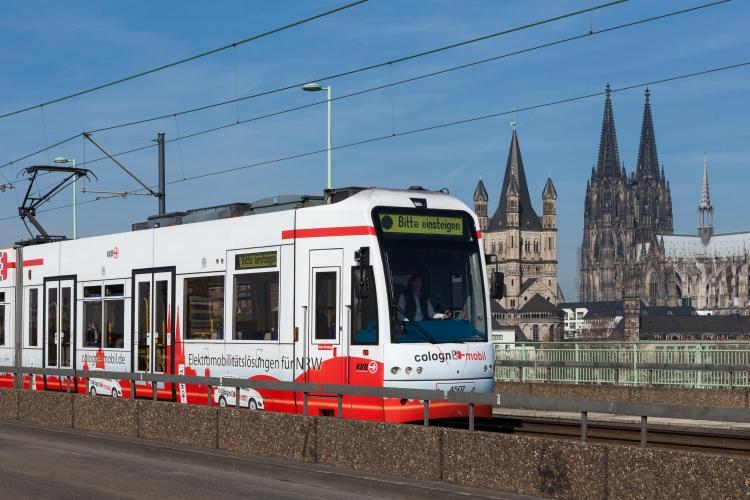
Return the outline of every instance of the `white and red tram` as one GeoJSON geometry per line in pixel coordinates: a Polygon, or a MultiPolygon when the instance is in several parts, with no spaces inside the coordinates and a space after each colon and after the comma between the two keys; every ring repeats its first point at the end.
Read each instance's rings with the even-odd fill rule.
{"type": "MultiPolygon", "coordinates": [[[[130,397],[130,382],[96,378],[95,371],[141,372],[375,386],[492,392],[493,388],[493,349],[489,338],[490,320],[483,251],[475,216],[462,202],[439,191],[353,188],[332,193],[326,199],[311,197],[281,197],[260,204],[236,205],[151,218],[131,232],[0,250],[0,364],[90,370],[93,377],[74,380],[75,391],[130,397]],[[410,278],[418,274],[423,282],[421,300],[411,300],[412,311],[403,310],[410,278]],[[420,321],[408,319],[417,303],[435,315],[450,314],[450,319],[431,319],[425,310],[420,321]]],[[[343,401],[343,417],[388,421],[416,421],[423,416],[419,402],[347,395],[343,401]]],[[[242,389],[241,405],[273,411],[302,412],[301,393],[242,389]]],[[[208,403],[206,386],[158,384],[158,398],[186,403],[208,403]]],[[[335,415],[338,410],[336,398],[320,394],[309,396],[310,414],[335,415]]],[[[66,390],[63,381],[51,376],[26,376],[22,384],[36,390],[66,390]]],[[[463,416],[467,406],[445,402],[431,404],[432,418],[463,416]]],[[[211,403],[234,405],[235,391],[216,387],[211,403]]],[[[153,389],[147,382],[138,382],[135,396],[150,397],[153,389]]],[[[0,386],[13,386],[12,375],[0,375],[0,386]]],[[[477,415],[488,414],[490,408],[479,408],[477,415]]]]}

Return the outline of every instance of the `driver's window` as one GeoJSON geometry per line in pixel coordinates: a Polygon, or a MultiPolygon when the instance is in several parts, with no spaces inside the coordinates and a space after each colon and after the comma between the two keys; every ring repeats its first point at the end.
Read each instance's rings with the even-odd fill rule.
{"type": "Polygon", "coordinates": [[[351,339],[351,345],[378,345],[378,327],[377,300],[372,266],[352,267],[352,292],[351,339]]]}

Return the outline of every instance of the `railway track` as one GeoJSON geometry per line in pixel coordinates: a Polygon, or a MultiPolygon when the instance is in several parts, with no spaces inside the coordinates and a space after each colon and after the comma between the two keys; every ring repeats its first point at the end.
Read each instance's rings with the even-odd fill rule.
{"type": "MultiPolygon", "coordinates": [[[[729,429],[723,430],[692,427],[667,427],[651,423],[648,428],[647,447],[677,449],[684,451],[693,451],[735,455],[750,456],[750,431],[729,429]]],[[[565,421],[540,417],[495,416],[491,419],[477,419],[475,429],[481,431],[498,432],[558,439],[581,440],[581,423],[575,420],[565,421]]],[[[636,424],[613,422],[599,422],[589,420],[587,426],[587,442],[603,442],[639,446],[641,441],[640,426],[636,424]]],[[[446,420],[435,424],[453,428],[468,428],[466,420],[446,420]]]]}

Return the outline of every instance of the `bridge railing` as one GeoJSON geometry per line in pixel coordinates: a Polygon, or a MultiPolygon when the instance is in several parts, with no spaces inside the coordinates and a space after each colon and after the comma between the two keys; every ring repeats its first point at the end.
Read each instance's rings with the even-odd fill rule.
{"type": "Polygon", "coordinates": [[[665,386],[696,388],[750,388],[750,342],[721,341],[717,342],[593,342],[583,343],[561,342],[556,343],[546,342],[509,344],[495,351],[496,365],[496,381],[517,381],[597,384],[665,386]]]}
{"type": "Polygon", "coordinates": [[[446,401],[468,405],[469,429],[474,430],[474,417],[476,405],[493,405],[497,402],[495,394],[423,389],[362,386],[242,379],[234,377],[209,377],[159,374],[155,373],[106,371],[4,366],[0,365],[0,374],[6,373],[17,377],[27,375],[34,376],[57,377],[68,394],[73,390],[75,379],[108,379],[128,382],[130,386],[130,399],[136,399],[135,383],[146,382],[151,384],[151,399],[158,400],[158,383],[205,386],[208,406],[212,405],[212,393],[216,387],[227,387],[235,390],[235,406],[241,408],[241,398],[237,397],[242,389],[260,389],[300,393],[302,397],[303,414],[308,415],[308,402],[311,395],[336,397],[339,417],[343,414],[343,396],[368,396],[420,402],[424,409],[423,424],[429,426],[430,416],[430,402],[446,401]]]}
{"type": "MultiPolygon", "coordinates": [[[[130,398],[135,398],[135,382],[151,383],[153,400],[157,399],[157,383],[200,385],[207,388],[207,404],[212,405],[211,389],[220,386],[235,388],[237,394],[244,388],[290,391],[303,394],[303,414],[308,415],[308,399],[311,394],[335,396],[338,402],[338,418],[342,417],[343,397],[357,395],[420,401],[424,408],[424,426],[430,425],[429,402],[446,401],[467,405],[469,410],[468,427],[472,432],[475,428],[474,410],[476,405],[493,405],[503,408],[515,408],[540,411],[576,412],[580,415],[581,441],[587,441],[588,413],[601,413],[640,417],[641,447],[647,446],[648,419],[655,417],[679,419],[750,423],[750,410],[743,408],[723,408],[595,400],[582,400],[561,398],[420,389],[339,385],[242,379],[231,377],[210,377],[65,369],[0,366],[0,373],[9,373],[16,377],[27,375],[37,375],[55,377],[64,382],[69,394],[75,379],[104,379],[127,380],[131,385],[130,398]]],[[[552,361],[543,368],[571,368],[563,361],[552,361]]],[[[731,374],[749,367],[742,365],[728,366],[731,374]]],[[[578,362],[575,368],[587,366],[588,362],[578,362]]],[[[235,397],[237,409],[241,398],[235,397]]],[[[714,368],[711,364],[700,368],[714,368]]],[[[678,365],[678,370],[687,365],[678,365]]]]}

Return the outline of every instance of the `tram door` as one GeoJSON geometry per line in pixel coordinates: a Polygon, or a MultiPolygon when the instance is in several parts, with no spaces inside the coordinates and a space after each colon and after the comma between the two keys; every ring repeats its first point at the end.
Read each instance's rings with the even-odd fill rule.
{"type": "Polygon", "coordinates": [[[133,295],[134,299],[133,336],[135,363],[134,368],[136,372],[154,373],[169,373],[167,351],[171,342],[170,338],[173,312],[171,303],[172,299],[173,276],[171,272],[163,272],[153,273],[149,272],[135,275],[133,295]]]}
{"type": "Polygon", "coordinates": [[[67,369],[73,367],[74,323],[74,308],[75,300],[74,296],[75,282],[71,279],[64,280],[50,280],[46,282],[44,339],[45,345],[45,367],[67,369]]]}
{"type": "Polygon", "coordinates": [[[346,339],[343,333],[342,276],[343,251],[339,249],[328,249],[310,251],[310,286],[308,312],[308,326],[307,330],[310,334],[307,340],[308,357],[307,362],[307,381],[335,384],[346,383],[347,365],[346,339]]]}

